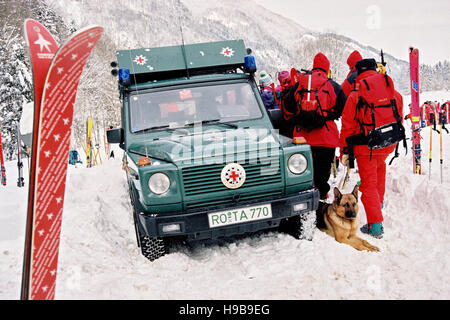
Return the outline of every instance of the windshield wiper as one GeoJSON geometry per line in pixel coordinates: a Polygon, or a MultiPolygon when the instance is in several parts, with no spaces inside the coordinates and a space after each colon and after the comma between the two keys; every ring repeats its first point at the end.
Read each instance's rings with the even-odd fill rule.
{"type": "MultiPolygon", "coordinates": [[[[221,122],[221,119],[213,119],[209,120],[203,120],[202,119],[201,124],[206,124],[215,123],[224,125],[232,128],[236,129],[239,127],[236,125],[231,123],[221,122]]],[[[200,122],[194,122],[192,123],[187,124],[184,126],[193,126],[200,122]]]]}
{"type": "Polygon", "coordinates": [[[160,126],[155,126],[148,128],[143,129],[136,131],[132,132],[135,133],[143,133],[153,130],[167,128],[172,131],[174,130],[173,128],[169,128],[169,125],[162,125],[160,126]]]}

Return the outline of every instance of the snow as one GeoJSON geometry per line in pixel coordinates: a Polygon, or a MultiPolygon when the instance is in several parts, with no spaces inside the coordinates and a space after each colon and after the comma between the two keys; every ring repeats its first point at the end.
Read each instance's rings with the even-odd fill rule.
{"type": "Polygon", "coordinates": [[[30,101],[32,102],[27,102],[23,104],[22,111],[22,113],[20,121],[20,130],[22,135],[27,134],[31,134],[32,130],[33,130],[34,110],[34,101],[30,101]]]}
{"type": "MultiPolygon", "coordinates": [[[[433,146],[432,177],[428,175],[429,130],[422,130],[423,142],[422,175],[412,175],[411,150],[406,156],[400,147],[401,156],[388,168],[384,218],[385,236],[381,239],[374,239],[360,233],[359,235],[380,248],[380,252],[360,252],[347,245],[341,244],[317,229],[313,241],[301,241],[277,232],[269,232],[217,241],[205,241],[188,245],[174,243],[169,254],[151,263],[142,256],[137,248],[126,185],[125,175],[121,168],[121,149],[115,148],[116,158],[108,160],[102,155],[103,165],[90,168],[69,166],[62,230],[56,293],[56,299],[450,299],[450,236],[448,232],[450,205],[450,135],[443,134],[444,159],[443,164],[444,182],[440,184],[439,135],[434,133],[433,146]]],[[[26,211],[27,188],[16,187],[17,171],[16,162],[8,162],[6,166],[8,182],[6,187],[0,185],[0,299],[19,299],[20,291],[26,211]]],[[[430,100],[444,101],[450,98],[450,92],[430,92],[421,94],[421,101],[430,100]]],[[[359,178],[354,171],[345,191],[349,193],[359,178]]],[[[365,224],[365,211],[360,202],[359,224],[365,224]]],[[[330,178],[331,185],[337,185],[344,173],[341,169],[337,178],[330,178]]],[[[408,105],[411,98],[404,96],[404,106],[408,105]]],[[[24,173],[29,169],[25,160],[24,173]]]]}

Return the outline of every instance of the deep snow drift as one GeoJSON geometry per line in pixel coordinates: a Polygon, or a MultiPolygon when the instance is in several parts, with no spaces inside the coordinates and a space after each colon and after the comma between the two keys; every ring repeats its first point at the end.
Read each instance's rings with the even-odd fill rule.
{"type": "MultiPolygon", "coordinates": [[[[358,233],[382,250],[378,253],[360,252],[347,245],[341,244],[317,230],[313,241],[299,241],[286,234],[268,232],[216,242],[206,241],[187,246],[179,244],[171,247],[171,253],[152,263],[146,260],[137,249],[125,176],[121,168],[121,149],[116,149],[116,159],[106,160],[103,155],[103,165],[91,168],[69,166],[63,220],[56,291],[56,299],[450,299],[450,236],[448,232],[450,205],[450,135],[444,133],[444,183],[440,184],[439,135],[433,132],[433,150],[432,177],[428,177],[429,130],[422,130],[423,142],[422,163],[423,175],[412,175],[411,149],[405,157],[404,149],[400,148],[401,155],[388,169],[384,218],[385,237],[379,241],[358,233]]],[[[8,162],[7,167],[8,183],[6,187],[0,186],[0,299],[19,299],[20,291],[28,186],[21,188],[16,187],[17,171],[15,162],[8,162]]],[[[450,98],[450,92],[430,92],[421,95],[421,102],[429,99],[441,101],[450,98]]],[[[359,177],[353,171],[345,191],[350,192],[359,177]]],[[[364,209],[360,202],[359,224],[365,223],[364,209]]],[[[337,179],[330,178],[331,185],[337,185],[344,172],[340,171],[337,179]]],[[[405,107],[409,102],[409,97],[405,97],[405,107]]],[[[25,162],[25,173],[29,169],[25,162]]]]}

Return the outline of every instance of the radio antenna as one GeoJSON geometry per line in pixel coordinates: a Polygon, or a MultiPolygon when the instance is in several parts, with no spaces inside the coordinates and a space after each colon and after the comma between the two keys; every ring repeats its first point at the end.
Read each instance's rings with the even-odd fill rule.
{"type": "Polygon", "coordinates": [[[180,28],[182,43],[182,51],[185,65],[187,77],[188,79],[190,78],[189,73],[187,61],[185,49],[184,39],[182,26],[181,22],[181,18],[179,19],[180,23],[180,28]]]}

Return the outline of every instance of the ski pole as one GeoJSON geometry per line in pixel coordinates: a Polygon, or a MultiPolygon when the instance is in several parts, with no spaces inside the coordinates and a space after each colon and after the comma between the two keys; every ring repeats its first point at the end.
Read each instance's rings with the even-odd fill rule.
{"type": "Polygon", "coordinates": [[[354,159],[353,149],[351,149],[349,155],[347,169],[341,189],[345,189],[346,183],[348,182],[350,174],[350,169],[353,168],[354,168],[354,163],[355,157],[354,159]]]}
{"type": "Polygon", "coordinates": [[[335,179],[337,175],[336,159],[336,155],[334,155],[332,166],[331,170],[334,177],[335,179]]]}
{"type": "Polygon", "coordinates": [[[431,124],[430,125],[430,146],[429,163],[429,179],[430,181],[431,173],[432,156],[432,132],[433,130],[431,124]]]}
{"type": "Polygon", "coordinates": [[[350,172],[350,168],[351,167],[347,166],[347,171],[345,176],[344,179],[341,189],[344,190],[347,182],[349,179],[350,172]]]}
{"type": "Polygon", "coordinates": [[[442,166],[443,168],[443,154],[442,137],[442,123],[440,126],[440,171],[441,185],[443,181],[442,166]]]}
{"type": "Polygon", "coordinates": [[[1,178],[0,176],[1,185],[6,186],[6,170],[5,168],[3,154],[2,141],[1,130],[0,133],[0,164],[1,178]]]}

